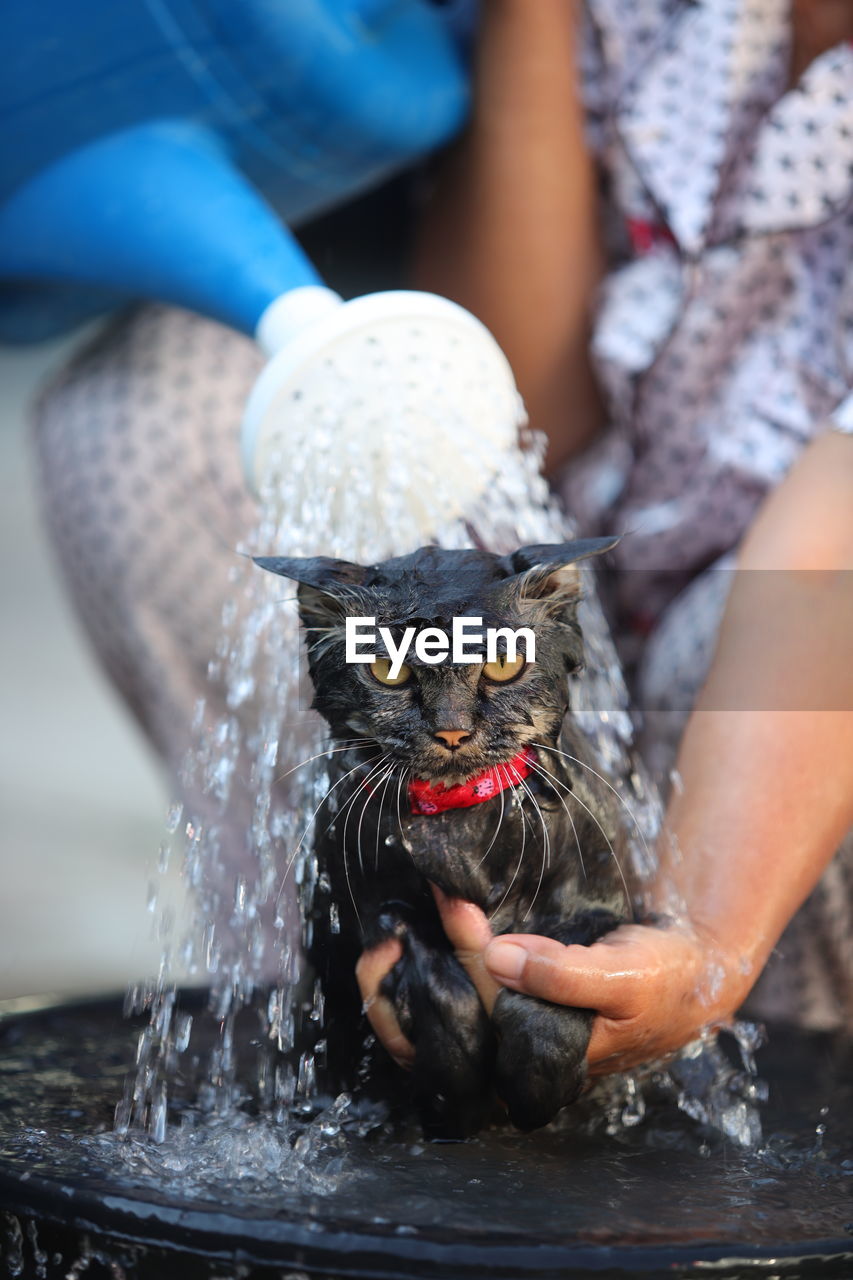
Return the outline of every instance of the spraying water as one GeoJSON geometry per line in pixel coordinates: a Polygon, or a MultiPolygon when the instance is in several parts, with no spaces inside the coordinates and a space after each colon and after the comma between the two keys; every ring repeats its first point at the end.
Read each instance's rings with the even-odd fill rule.
{"type": "MultiPolygon", "coordinates": [[[[461,367],[452,345],[402,359],[397,336],[387,349],[376,336],[360,334],[349,349],[313,362],[303,385],[289,388],[287,430],[266,445],[260,519],[232,572],[219,641],[209,667],[210,686],[223,692],[224,715],[199,702],[182,780],[185,800],[169,810],[168,835],[181,849],[185,876],[194,893],[195,919],[179,953],[184,967],[210,990],[210,1011],[220,1030],[200,1078],[197,1105],[216,1127],[207,1132],[219,1152],[246,1092],[235,1061],[235,1023],[242,1010],[254,1010],[261,1041],[255,1091],[276,1129],[264,1141],[289,1152],[294,1140],[288,1127],[296,1106],[312,1107],[315,1068],[313,1052],[291,1059],[302,1017],[322,1023],[320,990],[307,988],[300,953],[310,942],[312,892],[319,874],[313,854],[313,822],[328,788],[326,727],[312,710],[293,589],[255,568],[252,554],[326,555],[370,563],[406,553],[431,540],[448,549],[477,545],[502,554],[524,544],[562,542],[574,533],[540,473],[545,438],[525,429],[521,401],[489,394],[494,367],[461,367]],[[508,440],[475,427],[489,411],[513,416],[508,440]],[[246,815],[247,838],[241,849],[232,848],[234,807],[246,815]]],[[[628,696],[588,568],[583,570],[586,590],[580,613],[588,664],[574,686],[573,713],[597,752],[600,771],[610,779],[631,818],[630,853],[639,894],[654,869],[653,844],[661,822],[660,798],[633,752],[628,696]]],[[[130,992],[126,1011],[150,1015],[139,1039],[136,1071],[117,1110],[116,1127],[121,1136],[145,1133],[161,1144],[167,1138],[170,1082],[191,1048],[192,1020],[177,1008],[172,923],[160,922],[165,951],[157,979],[130,992]]],[[[730,1085],[735,1072],[706,1045],[692,1055],[704,1067],[670,1079],[670,1095],[679,1106],[746,1144],[760,1133],[754,1106],[730,1085]]],[[[632,1076],[624,1099],[609,1104],[610,1125],[642,1120],[642,1089],[632,1076]]],[[[232,1127],[236,1145],[245,1129],[245,1116],[232,1127]]]]}

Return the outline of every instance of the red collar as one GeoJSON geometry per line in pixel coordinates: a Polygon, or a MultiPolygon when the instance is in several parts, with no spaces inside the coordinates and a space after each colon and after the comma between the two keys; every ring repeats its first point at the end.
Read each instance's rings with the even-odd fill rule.
{"type": "Polygon", "coordinates": [[[453,808],[466,807],[489,800],[505,789],[515,786],[530,773],[538,758],[532,748],[526,747],[509,762],[494,766],[458,784],[445,788],[443,783],[432,784],[424,779],[414,779],[409,783],[408,792],[412,814],[422,815],[432,814],[453,808]]]}

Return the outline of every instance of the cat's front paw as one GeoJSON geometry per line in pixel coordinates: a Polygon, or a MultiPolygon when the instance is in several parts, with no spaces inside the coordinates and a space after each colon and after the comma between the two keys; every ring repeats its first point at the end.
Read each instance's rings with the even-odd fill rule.
{"type": "Polygon", "coordinates": [[[384,980],[380,991],[393,1002],[402,1029],[416,1049],[412,1073],[414,1093],[426,1136],[445,1139],[471,1137],[486,1121],[491,1105],[490,1081],[493,1069],[495,1049],[494,1030],[470,980],[452,952],[433,949],[410,930],[402,936],[404,954],[384,980]]]}
{"type": "Polygon", "coordinates": [[[498,1038],[495,1068],[495,1082],[498,1094],[506,1106],[512,1123],[521,1130],[528,1131],[547,1125],[562,1108],[575,1101],[584,1088],[587,1078],[586,1057],[593,1017],[591,1012],[554,1005],[504,988],[498,995],[492,1015],[498,1038]]]}

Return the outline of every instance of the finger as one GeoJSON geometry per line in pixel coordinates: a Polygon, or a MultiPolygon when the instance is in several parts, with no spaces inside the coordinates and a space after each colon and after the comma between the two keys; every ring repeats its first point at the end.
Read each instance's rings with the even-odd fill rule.
{"type": "Polygon", "coordinates": [[[402,1067],[410,1070],[415,1058],[414,1047],[401,1030],[393,1005],[380,991],[381,982],[402,956],[402,945],[398,939],[392,938],[384,941],[362,954],[356,965],[356,976],[363,1002],[363,1007],[372,1029],[388,1053],[402,1067]]]}
{"type": "Polygon", "coordinates": [[[487,919],[482,910],[473,903],[457,897],[449,897],[435,884],[430,885],[440,914],[446,935],[458,953],[466,955],[481,953],[492,939],[493,935],[487,919]]]}
{"type": "Polygon", "coordinates": [[[563,944],[537,935],[503,935],[488,944],[483,957],[488,972],[505,986],[553,1003],[596,1010],[607,1017],[622,1019],[631,1017],[635,1011],[643,977],[648,978],[647,955],[643,949],[602,940],[589,946],[563,944]]]}
{"type": "Polygon", "coordinates": [[[444,930],[456,953],[457,957],[474,985],[487,1013],[491,1015],[495,1000],[501,988],[486,968],[483,953],[493,937],[486,915],[473,903],[459,898],[449,898],[434,883],[431,887],[441,917],[444,930]]]}
{"type": "Polygon", "coordinates": [[[411,1070],[415,1059],[415,1048],[401,1030],[393,1005],[385,996],[377,995],[364,1003],[366,1015],[375,1034],[385,1049],[398,1065],[407,1070],[411,1070]]]}

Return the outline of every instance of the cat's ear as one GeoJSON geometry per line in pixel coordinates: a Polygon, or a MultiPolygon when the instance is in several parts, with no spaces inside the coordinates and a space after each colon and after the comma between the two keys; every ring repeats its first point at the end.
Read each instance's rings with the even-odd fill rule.
{"type": "Polygon", "coordinates": [[[365,567],[348,561],[326,557],[309,557],[257,556],[252,558],[256,565],[270,572],[287,577],[307,586],[333,591],[337,585],[347,584],[360,585],[364,580],[366,572],[365,567]]]}
{"type": "Polygon", "coordinates": [[[325,557],[274,557],[253,557],[254,563],[266,570],[294,580],[299,584],[298,595],[300,617],[307,630],[322,630],[337,623],[349,612],[366,574],[365,567],[348,561],[325,557]]]}
{"type": "Polygon", "coordinates": [[[580,577],[575,566],[579,561],[607,552],[618,544],[620,536],[606,538],[586,538],[560,544],[538,544],[522,547],[508,557],[519,598],[542,601],[549,613],[555,613],[578,602],[580,595],[580,577]]]}

